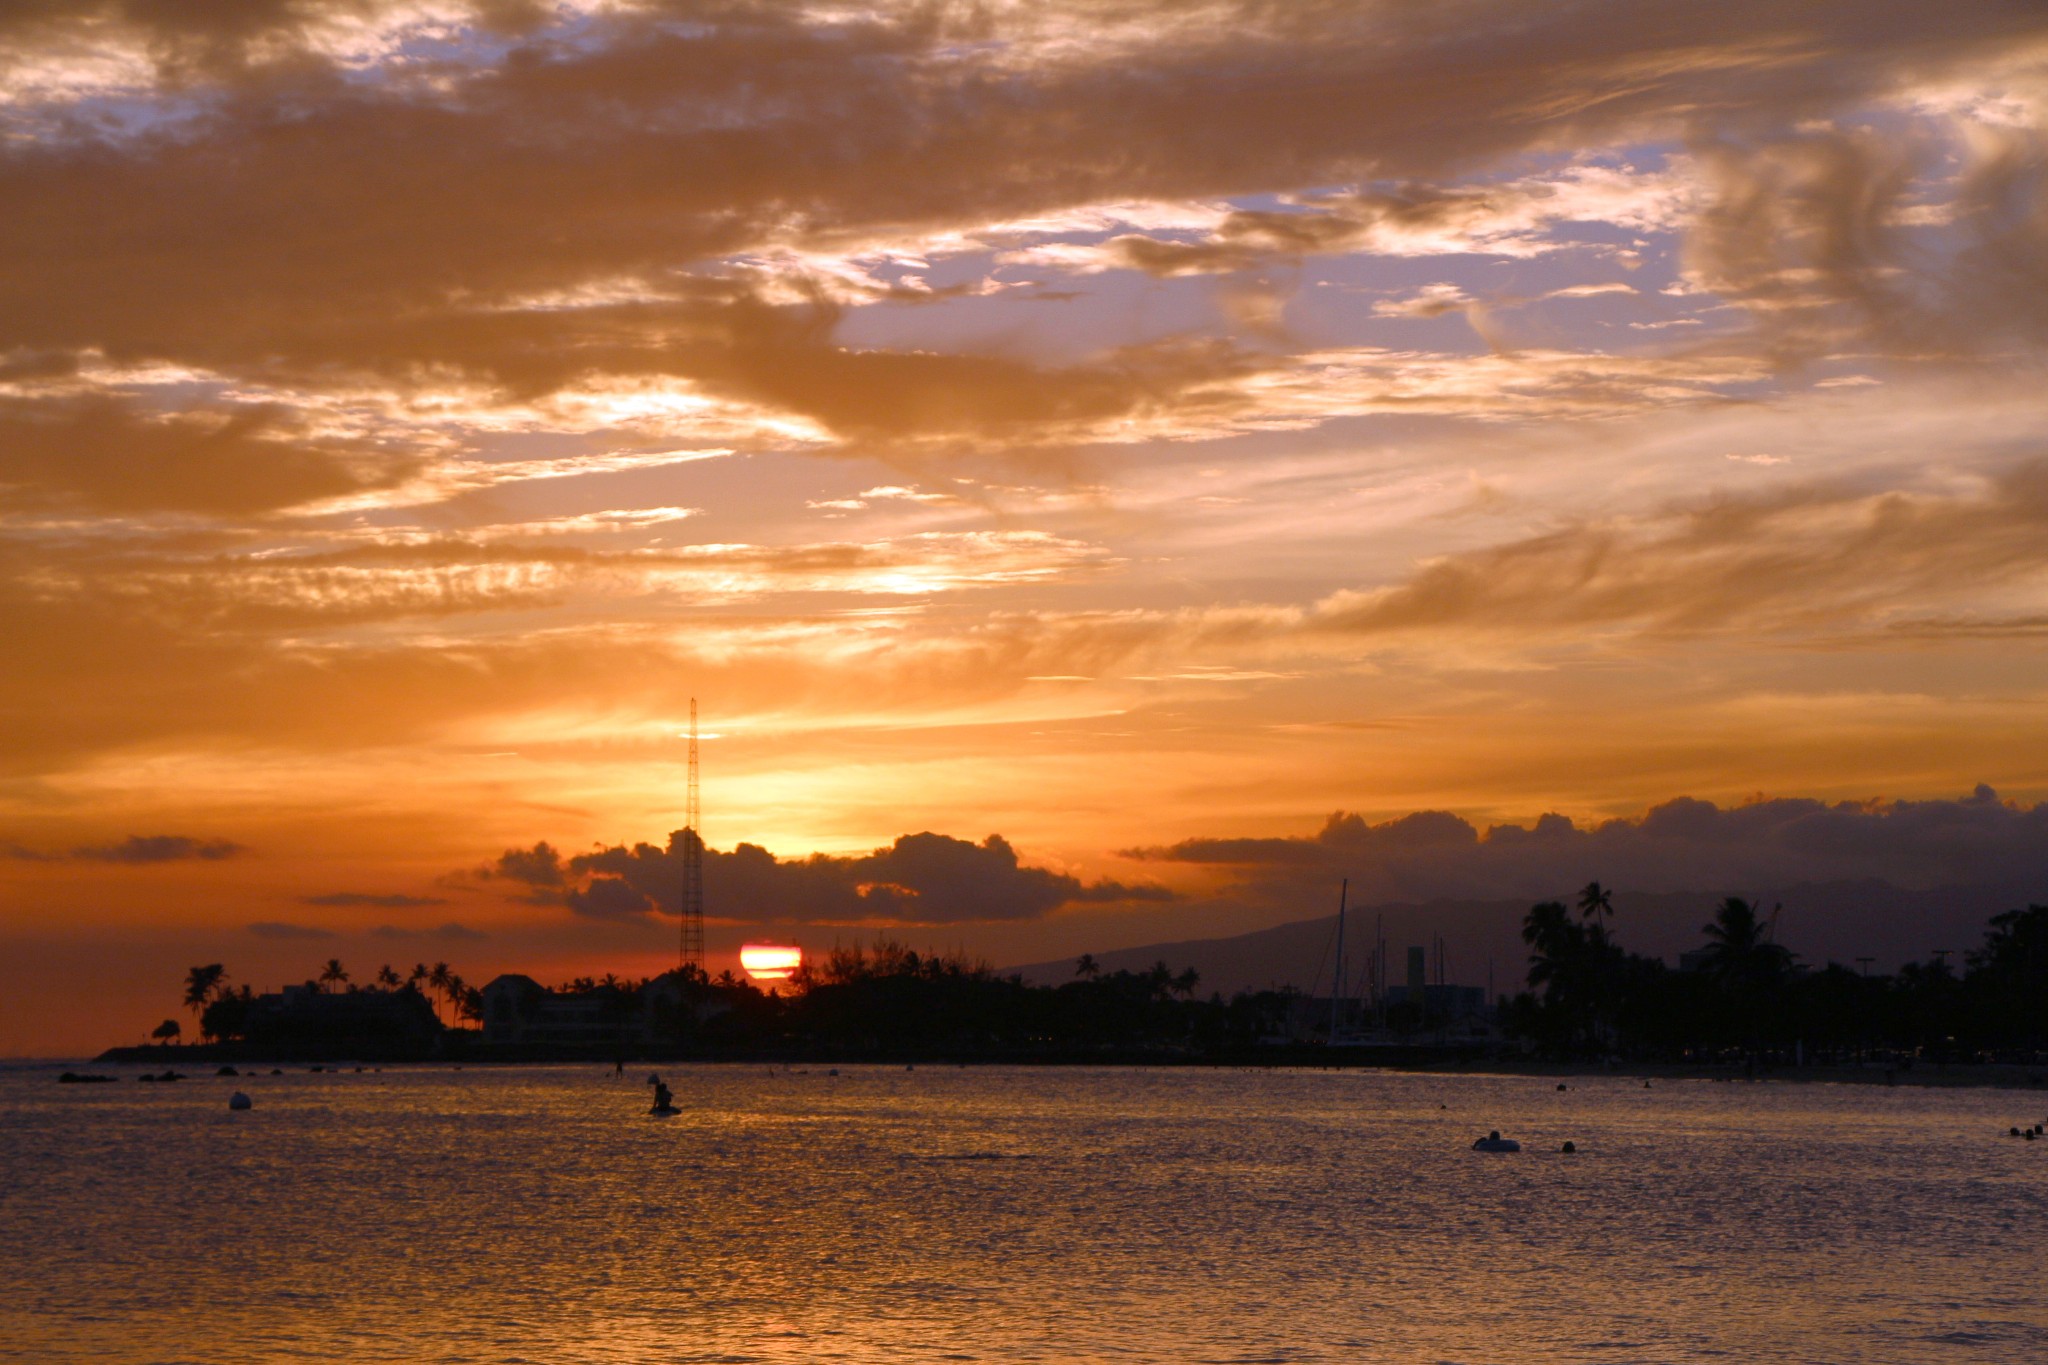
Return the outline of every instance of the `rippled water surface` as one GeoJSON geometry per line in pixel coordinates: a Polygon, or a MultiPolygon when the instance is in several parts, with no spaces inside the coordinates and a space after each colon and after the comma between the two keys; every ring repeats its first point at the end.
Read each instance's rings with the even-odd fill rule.
{"type": "Polygon", "coordinates": [[[867,1068],[776,1070],[759,1067],[664,1068],[684,1114],[649,1119],[643,1069],[622,1080],[592,1068],[351,1072],[134,1085],[58,1086],[46,1069],[0,1072],[0,1361],[1455,1361],[2048,1361],[2048,1145],[2001,1137],[2010,1125],[2048,1117],[2041,1092],[1585,1079],[1560,1094],[1546,1078],[1208,1070],[867,1068]],[[1493,1127],[1526,1143],[1518,1157],[1473,1154],[1470,1138],[1493,1127]],[[237,1085],[256,1097],[252,1112],[226,1109],[237,1085]]]}

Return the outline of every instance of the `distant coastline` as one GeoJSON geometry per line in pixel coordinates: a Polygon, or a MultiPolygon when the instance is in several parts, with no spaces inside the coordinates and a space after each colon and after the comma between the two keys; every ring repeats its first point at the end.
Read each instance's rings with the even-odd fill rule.
{"type": "Polygon", "coordinates": [[[1366,972],[1347,971],[1339,941],[1326,998],[1289,988],[1202,997],[1200,972],[1158,960],[1148,970],[1108,970],[1086,953],[1060,984],[1034,984],[961,953],[920,953],[893,939],[838,949],[764,984],[689,963],[647,979],[580,977],[555,987],[512,971],[472,988],[447,963],[417,964],[408,976],[387,962],[363,983],[331,957],[315,977],[270,993],[232,984],[222,963],[195,965],[185,975],[183,1003],[197,1020],[200,1042],[188,1043],[182,1020],[167,1017],[141,1042],[100,1054],[111,1064],[458,1063],[705,1061],[1373,1067],[1458,1071],[1486,1068],[1530,1074],[1804,1078],[1857,1083],[2048,1085],[2048,1044],[2037,1005],[2048,985],[2048,905],[1995,914],[1957,974],[1944,951],[1887,976],[1803,965],[1775,939],[1776,913],[1740,897],[1726,898],[1678,967],[1628,951],[1609,929],[1613,894],[1596,881],[1579,892],[1576,911],[1559,900],[1531,905],[1520,934],[1529,950],[1527,988],[1512,995],[1428,979],[1425,948],[1409,949],[1405,984],[1387,982],[1385,944],[1375,944],[1366,972]]]}

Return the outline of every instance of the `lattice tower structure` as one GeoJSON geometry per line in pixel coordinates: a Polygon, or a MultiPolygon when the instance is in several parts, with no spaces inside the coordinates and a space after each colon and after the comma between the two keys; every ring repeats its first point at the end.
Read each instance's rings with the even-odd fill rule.
{"type": "Polygon", "coordinates": [[[680,910],[680,965],[686,970],[693,968],[701,972],[705,966],[702,875],[702,852],[697,701],[691,698],[688,745],[685,829],[683,833],[683,870],[680,910]]]}

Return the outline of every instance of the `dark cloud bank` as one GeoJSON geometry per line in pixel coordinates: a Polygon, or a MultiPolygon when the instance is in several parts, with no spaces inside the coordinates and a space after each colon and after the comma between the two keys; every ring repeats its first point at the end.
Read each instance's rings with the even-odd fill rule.
{"type": "MultiPolygon", "coordinates": [[[[760,846],[742,842],[729,851],[705,849],[704,895],[716,918],[764,923],[937,924],[1031,919],[1067,905],[1170,900],[1173,895],[1163,887],[1102,881],[1088,884],[1066,874],[1022,864],[1012,846],[998,834],[977,844],[933,832],[902,835],[891,845],[862,856],[813,855],[784,861],[760,846]]],[[[677,831],[664,848],[645,843],[607,848],[566,858],[548,843],[507,851],[485,873],[527,886],[529,902],[565,905],[579,914],[606,919],[673,910],[679,903],[682,880],[682,831],[677,831]]]]}
{"type": "Polygon", "coordinates": [[[240,845],[223,839],[204,839],[181,835],[130,836],[121,842],[80,846],[66,854],[43,852],[12,843],[0,843],[0,855],[27,861],[56,861],[71,860],[126,865],[144,865],[183,861],[218,861],[239,855],[246,850],[240,845]]]}
{"type": "Polygon", "coordinates": [[[258,937],[279,940],[316,940],[334,937],[333,932],[323,928],[282,921],[255,921],[245,926],[247,932],[258,937]]]}
{"type": "Polygon", "coordinates": [[[447,903],[444,897],[425,897],[403,894],[379,894],[348,892],[338,892],[302,897],[303,904],[331,908],[371,908],[408,909],[447,903]]]}
{"type": "Polygon", "coordinates": [[[1682,797],[1653,807],[1640,819],[1614,819],[1584,829],[1563,815],[1544,815],[1531,826],[1500,824],[1482,832],[1458,815],[1423,811],[1378,824],[1338,811],[1316,835],[1290,838],[1194,838],[1166,847],[1125,850],[1133,859],[1213,865],[1234,871],[1251,890],[1329,883],[1347,875],[1361,900],[1425,899],[1431,897],[1553,897],[1593,879],[1652,892],[1709,891],[1757,893],[1799,882],[1875,877],[1912,891],[1958,883],[2032,883],[2048,898],[2048,805],[2026,807],[2001,801],[1989,787],[1955,800],[1822,803],[1813,799],[1764,799],[1728,808],[1682,797]]]}
{"type": "MultiPolygon", "coordinates": [[[[460,941],[481,941],[489,936],[458,922],[451,921],[434,927],[420,928],[381,925],[369,931],[376,938],[387,940],[437,939],[460,941]]],[[[336,931],[322,927],[282,921],[256,921],[245,926],[247,932],[258,937],[282,940],[317,940],[337,937],[336,931]]],[[[413,902],[420,904],[433,904],[441,902],[429,900],[413,902]]]]}
{"type": "MultiPolygon", "coordinates": [[[[1727,807],[1689,797],[1663,802],[1639,817],[1582,826],[1559,814],[1482,830],[1451,812],[1423,811],[1376,824],[1340,811],[1313,834],[1279,838],[1205,838],[1123,852],[1135,861],[1204,867],[1218,884],[1201,900],[1140,882],[1089,882],[1022,863],[1008,841],[993,835],[978,844],[926,831],[865,855],[780,859],[754,844],[705,852],[706,904],[713,919],[766,925],[910,927],[1025,920],[1094,906],[1104,965],[1147,967],[1156,959],[1201,970],[1207,989],[1231,990],[1289,982],[1308,988],[1324,970],[1339,880],[1349,879],[1354,954],[1375,920],[1382,926],[1398,979],[1408,946],[1443,942],[1450,980],[1518,988],[1526,966],[1519,921],[1534,900],[1567,897],[1592,879],[1617,889],[1616,931],[1629,949],[1669,959],[1694,946],[1720,897],[1741,894],[1784,909],[1779,939],[1812,965],[1871,957],[1877,970],[1976,945],[1991,913],[2048,897],[2048,806],[2007,802],[1983,785],[1963,798],[1924,801],[1764,799],[1727,807]],[[1139,924],[1156,934],[1175,904],[1212,925],[1224,909],[1250,923],[1292,922],[1233,938],[1155,943],[1119,950],[1139,924]]],[[[547,842],[508,851],[480,875],[520,886],[524,900],[612,921],[675,912],[681,885],[680,831],[665,848],[642,843],[567,856],[547,842]]],[[[1064,958],[1022,969],[1046,980],[1072,975],[1064,958]]]]}
{"type": "MultiPolygon", "coordinates": [[[[1521,917],[1536,899],[1565,898],[1592,879],[1616,889],[1614,930],[1627,948],[1671,961],[1702,942],[1700,930],[1721,897],[1739,894],[1783,910],[1777,938],[1812,966],[1870,958],[1880,972],[1945,948],[1959,955],[1978,944],[1989,915],[2030,902],[2048,902],[2048,806],[2007,803],[1981,785],[1970,795],[1954,800],[1841,802],[1773,798],[1730,807],[1686,797],[1662,803],[1641,816],[1582,827],[1559,815],[1482,830],[1449,812],[1420,812],[1377,824],[1339,811],[1314,835],[1282,838],[1206,838],[1125,852],[1135,860],[1205,865],[1226,878],[1226,892],[1270,920],[1279,910],[1299,909],[1297,921],[1239,937],[1153,944],[1096,954],[1105,968],[1144,967],[1159,959],[1202,971],[1206,988],[1226,991],[1289,982],[1326,991],[1339,879],[1349,878],[1354,972],[1377,924],[1385,934],[1394,982],[1404,976],[1406,948],[1444,942],[1448,979],[1507,990],[1522,986],[1527,950],[1518,937],[1521,917]]],[[[1040,980],[1072,975],[1072,963],[1053,960],[1020,969],[1040,980]]]]}

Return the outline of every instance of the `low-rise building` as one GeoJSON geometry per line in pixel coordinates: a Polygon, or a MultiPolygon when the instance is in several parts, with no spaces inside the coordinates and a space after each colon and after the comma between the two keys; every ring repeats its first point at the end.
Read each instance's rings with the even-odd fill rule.
{"type": "Polygon", "coordinates": [[[672,971],[636,987],[624,985],[599,985],[587,990],[553,990],[522,974],[502,974],[482,988],[482,1028],[486,1044],[596,1050],[634,1045],[672,1042],[682,1034],[686,1019],[698,1022],[723,1008],[690,986],[681,972],[672,971]]]}
{"type": "MultiPolygon", "coordinates": [[[[1424,1018],[1432,1025],[1491,1019],[1492,1013],[1484,987],[1447,984],[1425,984],[1419,988],[1419,998],[1424,1018]]],[[[1404,1005],[1417,999],[1417,987],[1396,985],[1387,988],[1388,1007],[1404,1005]]]]}
{"type": "Polygon", "coordinates": [[[284,987],[280,992],[259,995],[250,1000],[240,1028],[244,1039],[256,1049],[288,1054],[371,1057],[425,1055],[432,1051],[444,1030],[429,1001],[416,988],[354,990],[330,993],[309,984],[284,987]]]}

